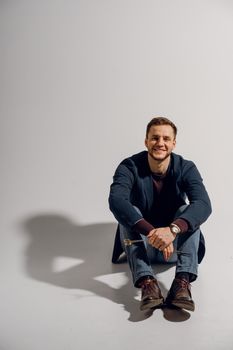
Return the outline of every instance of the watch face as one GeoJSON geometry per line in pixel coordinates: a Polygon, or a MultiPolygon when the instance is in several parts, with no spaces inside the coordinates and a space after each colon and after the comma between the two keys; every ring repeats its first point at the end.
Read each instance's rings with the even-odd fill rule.
{"type": "Polygon", "coordinates": [[[175,228],[177,227],[172,227],[172,232],[177,233],[175,234],[179,233],[179,229],[175,228]]]}
{"type": "Polygon", "coordinates": [[[180,233],[180,229],[179,228],[175,226],[171,226],[171,231],[176,234],[180,233]]]}

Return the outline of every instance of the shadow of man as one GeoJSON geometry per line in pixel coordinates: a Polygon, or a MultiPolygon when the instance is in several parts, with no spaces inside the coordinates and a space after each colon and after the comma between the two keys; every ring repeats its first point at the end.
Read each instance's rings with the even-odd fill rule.
{"type": "MultiPolygon", "coordinates": [[[[111,256],[116,224],[111,223],[97,224],[82,226],[74,223],[64,216],[52,214],[42,214],[36,216],[27,218],[23,223],[24,230],[29,237],[29,243],[26,249],[25,269],[30,278],[57,286],[70,289],[76,289],[88,291],[101,297],[106,298],[118,304],[123,305],[124,310],[129,313],[129,321],[136,322],[141,321],[151,316],[154,311],[144,313],[139,310],[139,302],[132,297],[135,293],[135,289],[132,284],[129,270],[126,262],[115,265],[111,264],[111,256]],[[127,281],[124,285],[117,289],[101,281],[101,276],[112,275],[120,272],[124,273],[127,281]],[[55,262],[59,257],[64,257],[77,259],[77,264],[64,270],[58,271],[54,268],[55,262]]],[[[166,291],[163,285],[161,290],[166,291]]]]}

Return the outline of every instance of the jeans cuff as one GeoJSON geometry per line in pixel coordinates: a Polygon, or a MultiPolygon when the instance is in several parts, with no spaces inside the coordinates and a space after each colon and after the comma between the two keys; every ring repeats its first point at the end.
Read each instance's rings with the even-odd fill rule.
{"type": "Polygon", "coordinates": [[[139,274],[137,274],[137,275],[134,279],[134,285],[136,288],[140,288],[138,285],[138,283],[139,279],[143,277],[150,276],[153,278],[155,278],[154,274],[152,273],[150,272],[152,271],[145,271],[139,274]]]}

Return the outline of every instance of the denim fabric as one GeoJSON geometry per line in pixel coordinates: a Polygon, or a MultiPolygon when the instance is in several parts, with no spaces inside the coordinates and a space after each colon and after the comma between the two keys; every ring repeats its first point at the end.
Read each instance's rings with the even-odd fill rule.
{"type": "MultiPolygon", "coordinates": [[[[122,247],[124,248],[132,275],[134,285],[137,287],[137,281],[144,276],[151,276],[155,277],[156,275],[152,268],[151,264],[161,263],[168,264],[176,264],[176,272],[187,272],[193,274],[193,280],[197,279],[198,269],[198,250],[200,238],[200,228],[193,232],[187,232],[184,234],[177,235],[176,239],[173,242],[175,251],[168,261],[164,260],[162,252],[150,245],[146,236],[140,234],[133,231],[127,230],[124,226],[120,225],[120,235],[122,247]],[[125,246],[124,239],[137,240],[143,240],[143,242],[134,243],[131,245],[125,246]]],[[[174,219],[179,216],[181,212],[185,210],[186,206],[182,206],[177,212],[174,219]]],[[[138,211],[138,208],[134,208],[138,211]]]]}

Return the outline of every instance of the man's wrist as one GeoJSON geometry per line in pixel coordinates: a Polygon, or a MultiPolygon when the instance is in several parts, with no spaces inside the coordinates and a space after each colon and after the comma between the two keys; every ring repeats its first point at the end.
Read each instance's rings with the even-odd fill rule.
{"type": "Polygon", "coordinates": [[[180,228],[177,224],[173,223],[171,223],[169,227],[170,227],[170,230],[174,237],[175,237],[179,234],[181,233],[181,229],[180,228]]]}
{"type": "Polygon", "coordinates": [[[176,218],[178,219],[175,219],[172,223],[177,225],[180,229],[181,230],[181,234],[185,233],[187,232],[189,228],[189,224],[188,223],[185,219],[181,218],[176,218]]]}

